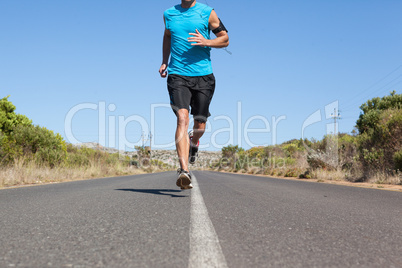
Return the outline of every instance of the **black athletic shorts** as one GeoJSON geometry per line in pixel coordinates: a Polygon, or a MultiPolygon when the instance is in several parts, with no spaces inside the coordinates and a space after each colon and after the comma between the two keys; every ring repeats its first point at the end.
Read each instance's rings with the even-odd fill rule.
{"type": "Polygon", "coordinates": [[[209,108],[215,89],[215,78],[213,74],[201,76],[192,77],[173,74],[168,76],[167,83],[170,99],[170,103],[172,108],[175,113],[180,109],[185,109],[189,110],[191,106],[191,114],[193,115],[194,119],[200,122],[206,122],[209,115],[210,117],[209,108]]]}

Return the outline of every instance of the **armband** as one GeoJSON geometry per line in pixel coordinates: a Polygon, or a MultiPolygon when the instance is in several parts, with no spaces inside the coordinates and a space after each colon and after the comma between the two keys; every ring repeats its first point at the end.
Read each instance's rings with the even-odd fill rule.
{"type": "Polygon", "coordinates": [[[211,31],[215,34],[216,34],[222,31],[224,31],[228,32],[228,31],[225,27],[220,19],[219,20],[220,22],[219,27],[218,27],[215,29],[211,31]]]}

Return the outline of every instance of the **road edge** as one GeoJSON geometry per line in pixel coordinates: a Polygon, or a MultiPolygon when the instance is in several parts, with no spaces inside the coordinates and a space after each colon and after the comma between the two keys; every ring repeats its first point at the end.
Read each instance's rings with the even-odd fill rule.
{"type": "Polygon", "coordinates": [[[392,191],[395,192],[402,192],[402,185],[395,185],[383,184],[356,182],[355,183],[351,182],[342,181],[328,180],[318,180],[320,181],[313,179],[302,179],[294,177],[284,177],[267,175],[259,174],[249,174],[232,172],[224,171],[212,171],[221,173],[241,175],[248,176],[262,177],[278,179],[297,181],[309,182],[312,183],[321,183],[335,185],[347,186],[352,187],[372,189],[392,191]]]}

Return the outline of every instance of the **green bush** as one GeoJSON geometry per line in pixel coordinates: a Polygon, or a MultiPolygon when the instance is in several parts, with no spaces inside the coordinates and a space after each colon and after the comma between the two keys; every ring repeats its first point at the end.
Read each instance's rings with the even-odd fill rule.
{"type": "Polygon", "coordinates": [[[350,170],[354,168],[356,168],[356,155],[358,155],[358,142],[357,137],[346,134],[339,134],[338,139],[338,145],[339,159],[340,165],[343,170],[350,170]]]}
{"type": "Polygon", "coordinates": [[[231,168],[237,170],[241,169],[244,164],[248,164],[247,163],[243,161],[246,160],[247,162],[247,157],[243,148],[242,148],[237,145],[236,146],[232,145],[228,145],[228,146],[222,148],[222,157],[220,162],[219,163],[219,167],[222,168],[231,168]]]}
{"type": "Polygon", "coordinates": [[[90,161],[87,154],[86,155],[86,150],[83,150],[75,147],[71,144],[67,144],[67,157],[66,162],[67,166],[72,167],[86,167],[90,165],[90,161]]]}
{"type": "Polygon", "coordinates": [[[93,165],[99,164],[102,166],[110,166],[108,167],[116,166],[122,164],[128,166],[134,162],[136,162],[136,166],[138,167],[138,162],[132,160],[127,156],[122,159],[118,153],[111,154],[107,152],[85,147],[76,147],[71,144],[67,144],[67,157],[66,162],[67,166],[72,167],[87,167],[93,165]]]}
{"type": "Polygon", "coordinates": [[[296,152],[298,151],[297,145],[292,143],[291,144],[287,144],[282,146],[283,149],[287,157],[294,157],[296,152]]]}
{"type": "Polygon", "coordinates": [[[285,173],[284,177],[298,177],[298,170],[295,168],[290,168],[292,169],[288,169],[285,173]]]}
{"type": "Polygon", "coordinates": [[[235,157],[237,153],[242,152],[245,150],[237,145],[229,145],[227,146],[222,148],[222,156],[225,158],[231,158],[235,157]]]}
{"type": "Polygon", "coordinates": [[[394,162],[394,166],[395,170],[397,170],[401,172],[402,172],[402,149],[397,152],[396,151],[393,158],[394,162]]]}
{"type": "Polygon", "coordinates": [[[396,167],[395,154],[402,149],[402,109],[389,109],[380,112],[377,124],[374,129],[369,129],[360,135],[358,136],[359,144],[360,159],[363,165],[364,171],[366,177],[377,172],[382,172],[390,175],[396,167]]]}
{"type": "Polygon", "coordinates": [[[23,155],[23,151],[21,147],[17,146],[15,139],[0,133],[0,165],[7,165],[13,162],[15,158],[19,157],[23,155]]]}
{"type": "Polygon", "coordinates": [[[300,177],[298,178],[303,179],[310,179],[312,178],[311,173],[308,169],[307,171],[306,171],[298,176],[300,177]]]}
{"type": "MultiPolygon", "coordinates": [[[[245,153],[248,157],[252,159],[253,158],[259,158],[261,159],[265,157],[265,148],[263,147],[253,147],[246,151],[245,152],[245,153]]],[[[241,151],[237,153],[241,153],[241,151]]]]}
{"type": "MultiPolygon", "coordinates": [[[[106,164],[109,165],[113,165],[117,164],[120,160],[120,157],[118,153],[111,154],[107,153],[108,154],[106,158],[106,164]]],[[[124,161],[128,161],[126,162],[129,163],[129,158],[124,158],[124,161]]]]}
{"type": "Polygon", "coordinates": [[[93,164],[101,164],[101,166],[118,166],[123,163],[129,165],[130,159],[127,157],[121,161],[119,154],[111,154],[97,150],[86,148],[77,148],[70,144],[68,146],[60,135],[43,127],[32,125],[32,122],[25,116],[14,113],[16,108],[6,97],[0,100],[0,165],[5,165],[12,164],[17,159],[21,159],[28,161],[34,161],[38,164],[53,167],[63,165],[70,167],[74,167],[89,166],[93,164]]]}
{"type": "Polygon", "coordinates": [[[15,159],[23,157],[28,160],[33,160],[40,164],[48,165],[52,167],[61,163],[66,159],[66,145],[60,134],[55,134],[51,131],[38,126],[28,125],[18,125],[12,130],[8,136],[4,135],[0,138],[0,150],[1,164],[11,164],[15,159]]]}
{"type": "MultiPolygon", "coordinates": [[[[22,152],[24,156],[31,157],[39,164],[43,164],[48,165],[52,167],[56,165],[60,164],[65,161],[67,151],[66,144],[60,134],[55,134],[54,132],[43,127],[37,126],[28,125],[28,126],[19,125],[13,129],[10,135],[11,140],[13,140],[18,151],[22,152]]],[[[15,157],[19,157],[18,153],[15,157]]]]}

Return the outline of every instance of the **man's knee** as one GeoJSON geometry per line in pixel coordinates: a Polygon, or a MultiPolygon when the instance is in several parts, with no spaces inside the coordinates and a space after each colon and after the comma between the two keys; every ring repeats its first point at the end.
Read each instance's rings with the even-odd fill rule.
{"type": "Polygon", "coordinates": [[[206,124],[207,120],[207,117],[198,115],[199,116],[194,116],[194,123],[197,124],[206,124]]]}
{"type": "Polygon", "coordinates": [[[204,130],[206,126],[206,122],[202,122],[195,120],[194,123],[194,130],[200,130],[200,131],[204,130]]]}
{"type": "Polygon", "coordinates": [[[177,124],[180,125],[188,125],[189,123],[189,115],[188,110],[184,109],[180,109],[182,110],[177,111],[176,115],[177,117],[177,124]]]}

